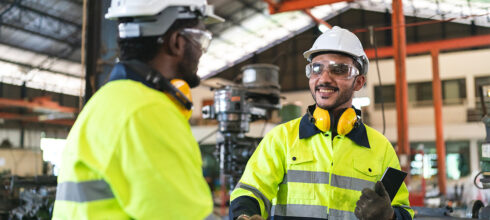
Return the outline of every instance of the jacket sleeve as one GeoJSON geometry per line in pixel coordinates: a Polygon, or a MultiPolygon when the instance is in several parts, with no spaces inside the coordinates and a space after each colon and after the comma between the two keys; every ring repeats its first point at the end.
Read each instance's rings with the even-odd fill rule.
{"type": "Polygon", "coordinates": [[[199,148],[186,121],[175,108],[161,104],[142,107],[129,118],[120,134],[116,149],[105,172],[117,200],[126,213],[134,219],[205,219],[212,211],[212,200],[210,190],[203,177],[201,166],[202,162],[199,148]]]}
{"type": "MultiPolygon", "coordinates": [[[[410,208],[409,197],[409,193],[405,183],[403,183],[399,189],[392,202],[392,206],[393,206],[396,217],[397,220],[412,220],[414,216],[414,211],[410,208]]],[[[387,143],[385,157],[384,170],[388,167],[392,167],[401,170],[398,158],[394,149],[392,145],[388,141],[387,143]]]]}
{"type": "Polygon", "coordinates": [[[276,197],[278,189],[278,185],[282,182],[285,170],[285,148],[283,139],[286,138],[286,135],[281,135],[281,126],[278,126],[268,133],[261,142],[248,162],[244,172],[239,182],[231,194],[230,218],[235,218],[242,214],[260,214],[265,218],[269,217],[272,206],[271,200],[276,197]],[[254,199],[258,204],[260,209],[258,213],[253,203],[254,199]]]}

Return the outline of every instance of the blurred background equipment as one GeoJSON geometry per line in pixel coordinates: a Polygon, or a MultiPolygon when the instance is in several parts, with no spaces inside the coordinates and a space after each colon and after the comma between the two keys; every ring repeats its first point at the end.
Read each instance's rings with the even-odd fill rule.
{"type": "Polygon", "coordinates": [[[490,98],[490,85],[485,85],[481,87],[481,101],[483,113],[482,122],[484,123],[486,130],[486,136],[485,143],[482,144],[481,149],[481,158],[480,162],[481,168],[481,172],[483,176],[481,180],[482,186],[478,188],[490,189],[490,116],[487,111],[487,107],[485,103],[489,102],[490,98]]]}
{"type": "Polygon", "coordinates": [[[219,159],[220,175],[223,180],[233,189],[241,176],[248,160],[263,137],[247,137],[245,134],[249,132],[250,122],[262,119],[266,120],[270,119],[273,110],[279,110],[281,106],[279,102],[280,87],[278,81],[279,67],[268,64],[253,64],[242,67],[242,85],[227,85],[215,90],[214,95],[214,104],[203,107],[202,111],[204,119],[214,119],[218,121],[218,136],[215,155],[219,159]]]}
{"type": "MultiPolygon", "coordinates": [[[[481,171],[475,176],[474,181],[475,187],[482,189],[490,190],[490,116],[487,110],[486,102],[487,104],[490,100],[490,85],[482,85],[480,88],[480,96],[483,113],[482,122],[484,123],[486,131],[486,137],[485,141],[481,146],[481,154],[480,163],[481,171]],[[477,185],[477,179],[480,175],[482,176],[479,181],[480,181],[481,185],[477,185]]],[[[483,219],[490,219],[490,205],[485,206],[483,202],[479,200],[474,200],[469,204],[467,214],[468,217],[483,219]]]]}
{"type": "Polygon", "coordinates": [[[0,194],[2,196],[0,200],[0,219],[21,220],[35,219],[38,220],[47,220],[51,219],[54,202],[56,194],[56,190],[57,180],[56,176],[44,176],[26,177],[12,176],[6,173],[0,176],[1,183],[0,194]]]}

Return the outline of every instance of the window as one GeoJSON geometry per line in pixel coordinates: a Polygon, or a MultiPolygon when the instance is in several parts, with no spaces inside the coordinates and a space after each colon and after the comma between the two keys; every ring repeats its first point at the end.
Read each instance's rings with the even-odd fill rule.
{"type": "MultiPolygon", "coordinates": [[[[485,76],[483,77],[475,77],[475,92],[476,98],[475,100],[476,114],[477,115],[476,119],[480,118],[483,113],[482,108],[481,98],[482,86],[490,85],[490,76],[485,76]]],[[[487,113],[490,112],[490,101],[486,98],[484,103],[487,110],[487,113]]]]}
{"type": "Polygon", "coordinates": [[[475,97],[478,97],[477,101],[479,102],[480,92],[480,86],[486,85],[490,85],[490,76],[484,76],[482,77],[475,77],[475,97]]]}
{"type": "Polygon", "coordinates": [[[409,83],[408,86],[408,91],[409,99],[410,103],[416,106],[431,105],[432,103],[432,96],[433,98],[432,91],[432,82],[419,82],[417,83],[409,83]]]}
{"type": "Polygon", "coordinates": [[[375,86],[375,95],[374,100],[375,98],[375,104],[381,104],[382,102],[387,103],[395,103],[395,85],[384,85],[382,86],[375,86]]]}
{"type": "Polygon", "coordinates": [[[466,84],[465,79],[455,79],[451,80],[443,80],[442,83],[442,89],[443,91],[442,96],[443,100],[443,104],[462,104],[466,98],[466,84]]]}
{"type": "MultiPolygon", "coordinates": [[[[448,80],[441,80],[442,91],[443,105],[462,104],[466,98],[466,85],[465,79],[452,79],[448,80]]],[[[408,83],[408,99],[409,103],[413,106],[429,106],[433,105],[432,81],[424,82],[408,83]]],[[[379,108],[382,101],[389,107],[394,107],[396,101],[395,92],[395,85],[385,85],[381,86],[375,86],[375,107],[379,108]]],[[[490,76],[488,82],[490,85],[490,76]]]]}

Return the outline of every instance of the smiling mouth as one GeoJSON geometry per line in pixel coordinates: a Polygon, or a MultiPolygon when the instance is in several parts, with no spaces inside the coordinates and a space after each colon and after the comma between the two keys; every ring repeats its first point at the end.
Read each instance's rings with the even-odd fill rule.
{"type": "Polygon", "coordinates": [[[332,93],[336,91],[333,89],[319,89],[316,91],[318,91],[322,93],[332,93]]]}
{"type": "Polygon", "coordinates": [[[321,88],[316,88],[316,90],[317,94],[323,98],[328,98],[332,95],[339,90],[337,88],[327,87],[319,87],[321,88]]]}

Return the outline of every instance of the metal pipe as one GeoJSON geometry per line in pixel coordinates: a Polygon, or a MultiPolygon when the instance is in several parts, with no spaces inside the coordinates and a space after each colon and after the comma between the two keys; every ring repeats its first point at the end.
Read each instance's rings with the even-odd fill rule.
{"type": "Polygon", "coordinates": [[[406,77],[406,65],[405,61],[406,55],[406,48],[405,23],[403,11],[402,0],[392,0],[392,6],[393,10],[392,15],[392,33],[395,65],[396,77],[396,98],[397,114],[398,144],[398,152],[402,154],[403,159],[401,165],[403,170],[409,173],[410,167],[409,159],[410,153],[410,149],[408,135],[408,98],[407,91],[408,89],[406,77]]]}
{"type": "Polygon", "coordinates": [[[433,81],[432,79],[434,111],[435,117],[436,143],[437,162],[438,172],[438,180],[439,190],[441,195],[446,195],[446,167],[445,156],[446,156],[444,139],[443,132],[442,106],[442,93],[441,82],[439,74],[439,51],[436,49],[431,50],[432,65],[433,81]]]}
{"type": "MultiPolygon", "coordinates": [[[[406,51],[407,55],[412,54],[428,53],[433,49],[443,50],[447,50],[464,49],[478,47],[485,47],[490,46],[490,34],[485,35],[481,35],[468,37],[455,38],[446,40],[442,40],[423,42],[411,44],[407,44],[406,51]]],[[[383,58],[390,57],[394,56],[395,51],[393,47],[385,47],[381,48],[378,48],[378,58],[383,58]]],[[[375,53],[374,49],[366,49],[366,55],[370,58],[375,58],[375,53]]]]}
{"type": "Polygon", "coordinates": [[[353,2],[353,0],[307,0],[309,1],[301,0],[284,0],[276,3],[275,1],[271,0],[264,0],[267,4],[268,2],[270,14],[280,13],[283,12],[299,10],[312,8],[317,6],[336,3],[341,2],[353,2]]]}
{"type": "Polygon", "coordinates": [[[330,24],[323,20],[316,17],[311,13],[310,9],[303,9],[303,12],[306,14],[316,22],[316,23],[325,25],[327,27],[330,29],[333,27],[330,24]]]}

